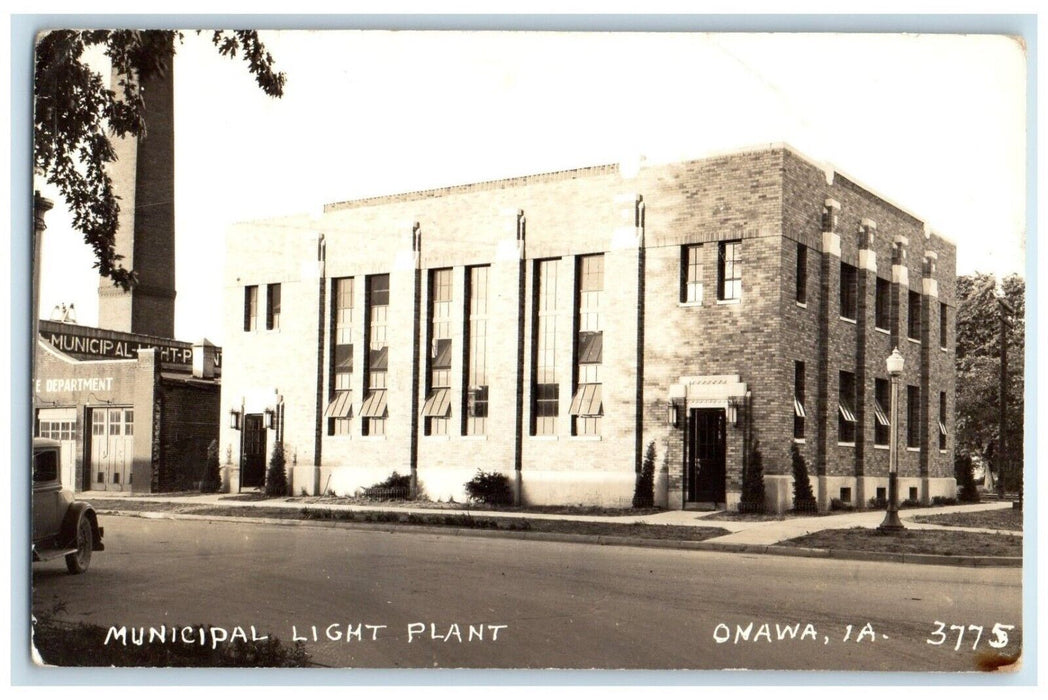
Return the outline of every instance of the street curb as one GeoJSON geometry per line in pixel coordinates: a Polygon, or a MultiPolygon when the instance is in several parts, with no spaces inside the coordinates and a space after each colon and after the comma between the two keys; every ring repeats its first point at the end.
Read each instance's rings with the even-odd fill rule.
{"type": "Polygon", "coordinates": [[[544,532],[521,530],[493,530],[394,523],[374,523],[337,520],[318,520],[187,514],[153,511],[123,511],[116,509],[97,510],[100,515],[116,515],[149,519],[187,520],[218,522],[238,522],[296,527],[317,527],[354,529],[392,533],[408,531],[426,534],[510,539],[666,549],[771,555],[797,557],[971,567],[991,567],[1022,568],[1023,562],[1021,557],[963,556],[819,549],[778,545],[764,545],[655,539],[635,537],[544,532]]]}

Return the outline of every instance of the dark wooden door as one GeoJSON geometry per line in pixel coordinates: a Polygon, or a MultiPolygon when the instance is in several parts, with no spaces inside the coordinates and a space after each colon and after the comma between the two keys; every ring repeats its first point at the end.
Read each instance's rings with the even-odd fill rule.
{"type": "Polygon", "coordinates": [[[266,465],[266,431],[264,427],[262,414],[248,414],[244,417],[243,440],[243,462],[241,478],[241,488],[249,488],[263,487],[265,483],[266,465]]]}
{"type": "Polygon", "coordinates": [[[725,503],[726,484],[725,415],[724,409],[695,409],[690,412],[688,434],[689,438],[688,453],[689,458],[688,501],[725,503]]]}

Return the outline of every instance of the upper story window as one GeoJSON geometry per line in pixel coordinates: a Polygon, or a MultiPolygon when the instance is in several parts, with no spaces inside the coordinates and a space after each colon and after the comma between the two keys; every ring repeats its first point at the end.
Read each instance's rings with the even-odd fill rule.
{"type": "Polygon", "coordinates": [[[802,304],[806,303],[807,285],[808,272],[807,269],[807,249],[803,244],[797,243],[797,250],[796,279],[796,301],[802,304]]]}
{"type": "Polygon", "coordinates": [[[723,301],[737,300],[741,299],[741,241],[723,241],[718,244],[718,300],[723,301]]]}
{"type": "Polygon", "coordinates": [[[535,333],[533,365],[534,377],[532,388],[532,417],[531,434],[536,435],[551,435],[556,434],[559,411],[559,387],[556,364],[557,306],[558,272],[561,261],[554,259],[536,261],[535,268],[534,321],[535,333]]]}
{"type": "Polygon", "coordinates": [[[948,308],[946,304],[940,301],[940,319],[939,333],[940,339],[940,347],[944,349],[948,348],[948,308]]]}
{"type": "Polygon", "coordinates": [[[599,255],[581,256],[578,261],[577,289],[579,334],[576,339],[576,368],[577,384],[570,411],[573,424],[573,435],[599,435],[603,413],[601,376],[603,337],[601,318],[601,300],[604,289],[604,255],[599,255]]]}
{"type": "Polygon", "coordinates": [[[244,331],[253,331],[257,329],[258,285],[245,286],[244,305],[244,331]]]}
{"type": "Polygon", "coordinates": [[[907,388],[907,447],[912,448],[920,448],[920,390],[918,386],[909,385],[907,388]]]}
{"type": "Polygon", "coordinates": [[[840,266],[840,316],[846,319],[853,320],[857,320],[858,284],[858,278],[857,269],[853,266],[842,262],[840,266]]]}
{"type": "Polygon", "coordinates": [[[838,441],[842,443],[854,443],[856,436],[856,421],[855,408],[856,386],[854,373],[841,371],[839,375],[839,400],[838,423],[838,441]]]}
{"type": "Polygon", "coordinates": [[[384,435],[388,416],[386,395],[388,363],[388,344],[387,340],[388,320],[388,310],[390,298],[390,276],[387,274],[367,276],[366,280],[365,299],[365,327],[367,334],[366,343],[367,351],[365,355],[366,364],[364,377],[367,394],[361,407],[362,431],[363,435],[384,435]]]}
{"type": "Polygon", "coordinates": [[[891,317],[891,283],[887,280],[879,277],[876,279],[875,302],[875,327],[879,329],[887,331],[890,329],[891,317]]]}
{"type": "Polygon", "coordinates": [[[910,339],[919,341],[921,337],[921,293],[914,291],[909,291],[908,300],[907,335],[910,339]]]}
{"type": "Polygon", "coordinates": [[[274,284],[268,284],[266,289],[267,293],[267,305],[266,330],[280,329],[281,301],[281,284],[276,283],[274,284]]]}
{"type": "Polygon", "coordinates": [[[331,331],[331,384],[330,399],[324,415],[328,420],[328,435],[341,435],[350,433],[352,413],[352,384],[354,344],[353,346],[354,278],[337,278],[332,281],[331,331]]]}
{"type": "Polygon", "coordinates": [[[889,446],[890,438],[891,393],[890,383],[887,379],[875,378],[874,412],[874,444],[878,446],[889,446]]]}
{"type": "Polygon", "coordinates": [[[805,438],[805,421],[806,415],[804,406],[805,400],[805,363],[800,361],[795,361],[794,394],[794,438],[799,440],[805,438]]]}
{"type": "Polygon", "coordinates": [[[682,247],[680,302],[685,303],[693,303],[698,304],[702,302],[703,290],[702,245],[687,245],[682,247]]]}

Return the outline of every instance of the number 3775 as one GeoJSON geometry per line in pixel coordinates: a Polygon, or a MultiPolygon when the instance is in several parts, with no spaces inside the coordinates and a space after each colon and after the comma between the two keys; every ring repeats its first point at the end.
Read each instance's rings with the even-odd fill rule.
{"type": "MultiPolygon", "coordinates": [[[[960,651],[966,634],[972,639],[971,646],[972,650],[976,650],[984,638],[985,628],[979,625],[959,625],[955,624],[949,625],[940,621],[934,621],[935,629],[927,640],[927,644],[939,646],[945,644],[956,632],[956,642],[953,649],[960,651]]],[[[995,623],[985,640],[992,648],[1002,649],[1008,646],[1009,642],[1008,631],[1014,629],[1016,625],[1007,625],[999,623],[995,623]]]]}

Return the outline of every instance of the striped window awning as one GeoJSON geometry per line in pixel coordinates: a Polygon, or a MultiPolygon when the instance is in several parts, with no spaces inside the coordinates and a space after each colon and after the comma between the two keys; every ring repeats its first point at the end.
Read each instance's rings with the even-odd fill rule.
{"type": "Polygon", "coordinates": [[[598,364],[602,363],[602,354],[603,336],[602,331],[584,331],[579,333],[578,354],[578,360],[579,364],[598,364]]]}
{"type": "Polygon", "coordinates": [[[428,395],[423,408],[422,415],[425,417],[444,418],[449,415],[450,405],[450,388],[433,388],[428,395]]]}
{"type": "Polygon", "coordinates": [[[856,418],[851,408],[843,403],[839,403],[839,411],[842,418],[846,421],[852,423],[856,423],[856,418]]]}
{"type": "Polygon", "coordinates": [[[887,416],[886,412],[880,402],[881,401],[875,399],[874,404],[874,410],[877,423],[881,426],[886,427],[890,427],[890,421],[887,416]]]}
{"type": "Polygon", "coordinates": [[[799,398],[795,397],[794,402],[795,413],[796,417],[802,418],[806,418],[805,410],[804,409],[803,404],[799,398]]]}
{"type": "Polygon", "coordinates": [[[376,389],[369,392],[361,407],[360,416],[363,418],[385,418],[387,402],[385,389],[376,389]]]}
{"type": "Polygon", "coordinates": [[[325,418],[348,418],[352,417],[352,391],[339,391],[331,401],[329,402],[325,411],[325,418]]]}
{"type": "Polygon", "coordinates": [[[573,398],[570,411],[570,414],[574,416],[598,416],[602,415],[602,384],[580,384],[573,398]]]}
{"type": "Polygon", "coordinates": [[[940,419],[938,423],[939,430],[941,435],[946,436],[947,432],[946,427],[942,420],[940,419]]]}

